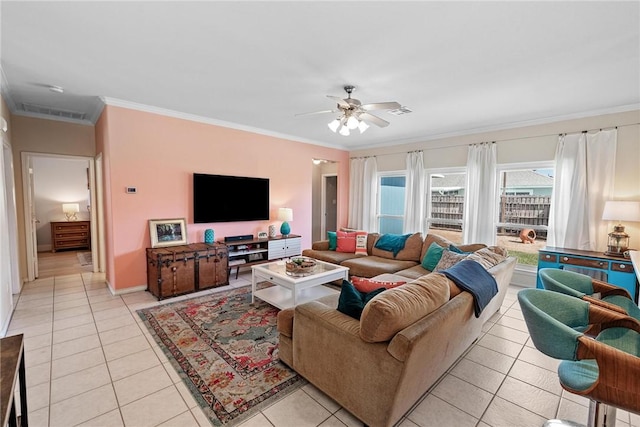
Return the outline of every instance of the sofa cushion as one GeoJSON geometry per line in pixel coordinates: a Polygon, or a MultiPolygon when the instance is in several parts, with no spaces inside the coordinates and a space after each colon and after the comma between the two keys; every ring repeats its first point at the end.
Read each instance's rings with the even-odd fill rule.
{"type": "Polygon", "coordinates": [[[368,278],[385,273],[393,273],[413,266],[418,264],[417,262],[396,260],[380,257],[372,255],[364,257],[359,257],[354,255],[354,257],[342,262],[341,265],[350,269],[349,273],[351,276],[368,277],[368,278]]]}
{"type": "Polygon", "coordinates": [[[388,289],[405,284],[408,280],[407,279],[395,280],[389,280],[389,281],[372,278],[367,278],[352,276],[350,279],[352,283],[357,290],[361,292],[370,292],[376,289],[383,288],[388,289]]]}
{"type": "Polygon", "coordinates": [[[403,235],[387,233],[380,236],[377,240],[374,247],[385,251],[389,251],[393,253],[395,257],[400,250],[404,249],[405,244],[407,239],[412,235],[410,234],[403,234],[403,235]]]}
{"type": "Polygon", "coordinates": [[[422,260],[421,264],[425,269],[430,271],[434,271],[437,265],[441,258],[445,248],[441,246],[438,243],[434,242],[431,244],[422,260]]]}
{"type": "Polygon", "coordinates": [[[356,232],[347,232],[339,231],[336,232],[337,236],[337,246],[336,251],[346,253],[355,253],[356,241],[356,232]]]}
{"type": "Polygon", "coordinates": [[[469,255],[468,255],[467,259],[475,261],[482,265],[485,269],[489,269],[503,261],[503,260],[507,258],[500,253],[497,252],[503,252],[498,250],[488,247],[479,250],[469,255]]]}
{"type": "Polygon", "coordinates": [[[399,250],[395,256],[394,255],[393,251],[381,249],[376,247],[377,243],[384,235],[379,235],[371,250],[370,254],[383,258],[407,261],[412,261],[419,262],[422,245],[422,237],[421,233],[414,233],[406,238],[403,249],[399,250]]]}
{"type": "Polygon", "coordinates": [[[302,255],[308,257],[327,262],[340,265],[343,262],[350,259],[358,257],[355,253],[344,253],[335,251],[323,250],[306,249],[302,251],[302,255]]]}
{"type": "MultiPolygon", "coordinates": [[[[434,234],[427,234],[424,240],[422,247],[420,256],[420,260],[424,259],[424,257],[431,244],[435,242],[439,245],[444,248],[448,248],[449,246],[454,244],[454,243],[438,235],[434,234]]],[[[468,249],[464,249],[460,248],[463,250],[468,251],[468,249]]]]}
{"type": "Polygon", "coordinates": [[[451,251],[460,254],[469,254],[474,251],[465,251],[458,247],[458,246],[451,244],[450,244],[448,248],[451,251]]]}
{"type": "Polygon", "coordinates": [[[458,253],[445,249],[442,253],[442,255],[434,270],[435,271],[439,271],[447,269],[453,266],[459,262],[467,258],[468,254],[466,253],[458,253]]]}
{"type": "Polygon", "coordinates": [[[386,289],[382,287],[378,288],[369,292],[361,292],[356,289],[353,284],[348,281],[344,280],[343,281],[338,302],[337,310],[356,319],[360,319],[363,310],[366,304],[373,298],[386,289]]]}
{"type": "Polygon", "coordinates": [[[376,296],[365,306],[360,319],[360,337],[367,342],[382,342],[390,340],[398,332],[444,305],[450,299],[449,281],[445,276],[439,273],[432,273],[401,286],[390,289],[376,296]]]}

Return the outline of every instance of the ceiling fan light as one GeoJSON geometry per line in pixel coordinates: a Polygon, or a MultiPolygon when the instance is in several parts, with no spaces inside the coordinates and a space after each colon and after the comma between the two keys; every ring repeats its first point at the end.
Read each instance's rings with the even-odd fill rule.
{"type": "Polygon", "coordinates": [[[349,136],[350,134],[349,128],[346,126],[342,126],[339,132],[341,135],[345,136],[349,136]]]}
{"type": "Polygon", "coordinates": [[[353,130],[357,128],[358,128],[359,122],[354,116],[349,116],[349,117],[347,120],[346,125],[349,129],[353,130]]]}
{"type": "Polygon", "coordinates": [[[364,121],[360,121],[358,125],[358,128],[361,134],[365,132],[370,126],[366,123],[364,121]]]}
{"type": "Polygon", "coordinates": [[[339,125],[340,127],[340,121],[337,119],[335,119],[329,123],[328,122],[328,126],[334,133],[337,132],[339,125]]]}

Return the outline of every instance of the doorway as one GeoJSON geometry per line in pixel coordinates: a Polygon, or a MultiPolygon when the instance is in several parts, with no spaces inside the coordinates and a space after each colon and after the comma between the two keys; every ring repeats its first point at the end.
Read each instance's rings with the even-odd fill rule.
{"type": "Polygon", "coordinates": [[[92,157],[58,155],[35,153],[22,153],[23,169],[23,183],[25,206],[25,223],[27,246],[28,280],[64,274],[88,272],[97,272],[97,260],[92,256],[96,245],[96,215],[92,205],[95,199],[94,180],[95,163],[92,157]],[[73,233],[63,235],[54,230],[58,225],[65,226],[72,224],[73,233]]]}
{"type": "Polygon", "coordinates": [[[312,241],[327,240],[327,231],[334,231],[337,229],[338,197],[338,162],[321,159],[313,159],[312,202],[312,241]]]}
{"type": "Polygon", "coordinates": [[[322,213],[321,236],[326,236],[328,231],[337,231],[337,181],[338,179],[337,174],[322,174],[322,204],[321,211],[322,213]]]}

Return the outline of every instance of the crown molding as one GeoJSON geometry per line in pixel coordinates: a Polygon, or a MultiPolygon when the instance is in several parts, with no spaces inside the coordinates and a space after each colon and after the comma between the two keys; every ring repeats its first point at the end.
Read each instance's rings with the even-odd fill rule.
{"type": "Polygon", "coordinates": [[[239,130],[281,139],[291,140],[291,141],[304,143],[348,151],[346,147],[329,144],[325,142],[306,139],[290,135],[235,123],[172,110],[152,106],[109,97],[100,97],[101,101],[106,105],[130,109],[175,118],[217,126],[239,130]]]}

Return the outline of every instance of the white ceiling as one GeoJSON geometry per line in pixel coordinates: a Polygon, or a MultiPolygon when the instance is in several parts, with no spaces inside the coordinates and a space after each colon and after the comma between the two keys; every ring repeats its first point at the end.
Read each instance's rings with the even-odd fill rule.
{"type": "Polygon", "coordinates": [[[235,127],[348,150],[427,140],[436,137],[632,109],[640,107],[640,1],[562,2],[317,1],[279,2],[268,1],[198,2],[143,1],[139,2],[43,2],[1,1],[1,63],[5,78],[4,97],[15,114],[21,102],[84,113],[93,122],[101,110],[100,96],[112,104],[144,106],[235,127]],[[397,101],[414,112],[396,117],[385,111],[376,113],[392,123],[386,128],[371,127],[367,132],[344,137],[331,132],[326,125],[336,113],[296,118],[295,114],[335,108],[327,94],[343,97],[345,83],[357,86],[354,96],[364,103],[397,101]],[[64,94],[49,91],[47,85],[63,86],[64,94]]]}

